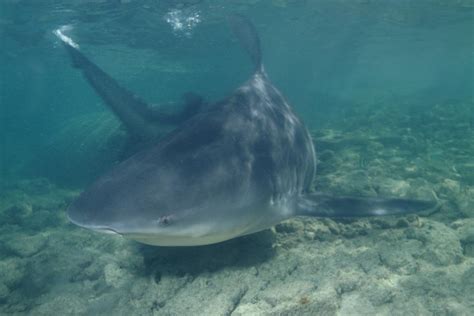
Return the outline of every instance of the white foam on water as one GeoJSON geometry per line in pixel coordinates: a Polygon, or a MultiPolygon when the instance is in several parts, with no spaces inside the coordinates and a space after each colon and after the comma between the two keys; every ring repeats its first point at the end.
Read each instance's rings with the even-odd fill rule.
{"type": "Polygon", "coordinates": [[[64,25],[53,31],[53,35],[54,33],[60,40],[73,47],[77,49],[79,49],[79,45],[75,42],[68,36],[63,33],[66,31],[68,31],[72,29],[72,26],[68,25],[64,25]]]}
{"type": "Polygon", "coordinates": [[[191,36],[191,32],[201,21],[201,17],[199,11],[194,11],[174,9],[168,12],[165,16],[165,21],[170,24],[174,31],[183,33],[187,36],[191,36]]]}

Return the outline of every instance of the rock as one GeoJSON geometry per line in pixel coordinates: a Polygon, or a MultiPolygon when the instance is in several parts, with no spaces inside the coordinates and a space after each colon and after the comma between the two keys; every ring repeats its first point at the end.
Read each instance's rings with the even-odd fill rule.
{"type": "Polygon", "coordinates": [[[283,222],[275,226],[275,229],[277,233],[292,233],[299,232],[297,231],[303,232],[304,228],[304,224],[299,220],[297,219],[290,219],[288,220],[283,222]]]}
{"type": "Polygon", "coordinates": [[[458,220],[450,225],[456,230],[457,235],[460,240],[463,250],[464,255],[470,257],[474,257],[474,218],[467,218],[469,219],[458,220]]]}
{"type": "Polygon", "coordinates": [[[401,218],[403,219],[399,219],[395,225],[398,228],[405,228],[410,226],[410,222],[405,218],[401,218]]]}
{"type": "Polygon", "coordinates": [[[344,270],[343,269],[338,276],[338,280],[336,285],[335,287],[338,294],[338,295],[342,295],[351,292],[355,290],[361,286],[362,282],[363,275],[359,272],[344,270]]]}
{"type": "Polygon", "coordinates": [[[9,288],[13,288],[17,286],[21,282],[25,276],[26,270],[24,264],[16,259],[8,258],[0,261],[0,283],[9,288]]]}
{"type": "Polygon", "coordinates": [[[343,225],[341,231],[341,235],[347,238],[353,238],[357,236],[363,235],[367,235],[369,232],[371,228],[371,226],[367,221],[363,220],[360,220],[353,222],[348,225],[343,225]]]}
{"type": "Polygon", "coordinates": [[[115,288],[118,288],[124,285],[127,280],[128,275],[127,271],[121,268],[115,263],[108,263],[104,268],[104,275],[106,284],[115,288]]]}
{"type": "Polygon", "coordinates": [[[466,217],[474,218],[474,187],[469,188],[465,189],[461,193],[456,196],[456,199],[457,205],[461,213],[466,217]]]}
{"type": "Polygon", "coordinates": [[[409,182],[404,180],[389,179],[385,179],[380,181],[379,192],[380,195],[385,196],[390,196],[401,197],[405,196],[410,192],[411,188],[409,182]]]}
{"type": "Polygon", "coordinates": [[[50,210],[39,209],[41,210],[35,210],[31,215],[27,223],[27,227],[34,231],[43,231],[47,228],[58,225],[59,223],[59,216],[58,212],[54,212],[50,210]]]}
{"type": "Polygon", "coordinates": [[[420,241],[425,245],[421,251],[417,256],[429,263],[438,266],[445,266],[453,264],[457,264],[461,262],[463,257],[463,251],[460,240],[454,230],[441,223],[433,221],[426,220],[422,228],[408,228],[405,235],[410,239],[415,239],[420,241]]]}
{"type": "Polygon", "coordinates": [[[32,256],[42,250],[46,245],[48,238],[44,233],[40,233],[32,236],[22,235],[17,235],[12,237],[7,241],[5,243],[5,248],[9,251],[18,256],[23,257],[28,257],[32,256]]]}
{"type": "Polygon", "coordinates": [[[9,296],[10,294],[10,290],[5,284],[0,282],[0,302],[4,302],[9,296]]]}
{"type": "Polygon", "coordinates": [[[452,196],[459,193],[461,187],[459,181],[458,181],[451,179],[444,179],[439,189],[441,194],[444,194],[448,196],[452,196]]]}
{"type": "Polygon", "coordinates": [[[270,287],[263,291],[259,297],[261,299],[272,307],[282,304],[298,304],[300,298],[310,294],[315,288],[315,284],[310,282],[298,281],[294,281],[292,282],[284,283],[270,287]]]}
{"type": "Polygon", "coordinates": [[[87,310],[89,306],[84,298],[79,297],[73,293],[68,294],[64,294],[54,297],[37,307],[32,310],[31,314],[40,316],[42,315],[46,316],[53,315],[85,315],[87,310]]]}
{"type": "Polygon", "coordinates": [[[0,213],[0,224],[9,224],[20,225],[24,222],[25,218],[29,216],[30,215],[32,211],[32,207],[30,204],[26,203],[19,203],[17,204],[9,207],[1,212],[0,213]]]}
{"type": "Polygon", "coordinates": [[[393,302],[394,298],[396,295],[396,289],[390,282],[386,281],[385,282],[381,282],[378,284],[374,284],[374,285],[370,290],[368,293],[369,299],[370,302],[375,306],[379,306],[393,302]]]}

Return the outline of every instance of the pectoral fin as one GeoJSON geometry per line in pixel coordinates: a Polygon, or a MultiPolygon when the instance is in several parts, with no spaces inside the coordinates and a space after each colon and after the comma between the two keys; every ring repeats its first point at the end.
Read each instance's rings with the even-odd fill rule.
{"type": "Polygon", "coordinates": [[[323,217],[360,217],[373,216],[396,215],[401,215],[423,211],[432,210],[436,208],[438,204],[433,201],[398,198],[360,197],[352,197],[348,196],[338,197],[317,193],[313,193],[304,196],[297,203],[297,215],[323,217]]]}

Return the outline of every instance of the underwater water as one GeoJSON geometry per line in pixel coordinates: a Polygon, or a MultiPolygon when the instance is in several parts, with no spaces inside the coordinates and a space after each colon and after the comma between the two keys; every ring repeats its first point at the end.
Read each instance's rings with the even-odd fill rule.
{"type": "MultiPolygon", "coordinates": [[[[0,315],[430,315],[474,315],[474,3],[470,0],[445,1],[253,0],[212,1],[208,0],[41,0],[2,0],[0,10],[0,315]],[[55,31],[59,30],[79,44],[81,51],[122,85],[167,112],[180,111],[185,93],[198,93],[209,104],[220,101],[250,77],[253,69],[250,60],[227,25],[227,16],[236,13],[249,17],[260,35],[265,68],[272,82],[285,95],[313,137],[317,153],[317,175],[312,186],[315,191],[339,195],[376,197],[382,196],[438,200],[438,209],[428,214],[348,219],[294,217],[261,232],[211,245],[195,247],[156,247],[78,227],[69,222],[65,210],[90,183],[141,149],[72,63],[55,31]]],[[[160,125],[160,136],[177,127],[160,125]]]]}

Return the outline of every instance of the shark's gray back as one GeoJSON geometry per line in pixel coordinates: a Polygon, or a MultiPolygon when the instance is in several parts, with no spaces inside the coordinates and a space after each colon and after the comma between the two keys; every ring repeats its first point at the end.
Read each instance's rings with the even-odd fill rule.
{"type": "MultiPolygon", "coordinates": [[[[235,101],[235,106],[246,127],[239,129],[242,136],[248,138],[248,143],[242,142],[243,149],[248,151],[255,162],[253,174],[255,181],[268,188],[272,200],[277,201],[282,198],[303,193],[309,189],[316,170],[316,160],[314,147],[309,133],[303,123],[295,114],[281,93],[272,85],[263,71],[259,71],[245,84],[237,90],[230,99],[235,101]]],[[[230,118],[229,125],[237,126],[238,122],[230,118]]],[[[233,106],[231,101],[229,107],[233,106]]]]}

